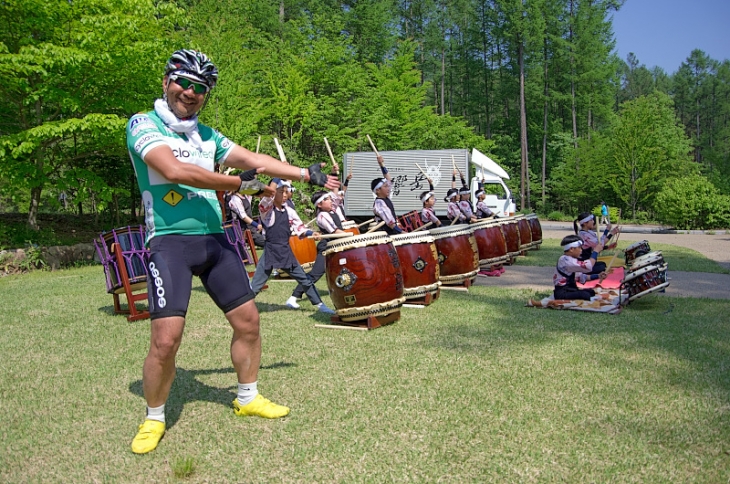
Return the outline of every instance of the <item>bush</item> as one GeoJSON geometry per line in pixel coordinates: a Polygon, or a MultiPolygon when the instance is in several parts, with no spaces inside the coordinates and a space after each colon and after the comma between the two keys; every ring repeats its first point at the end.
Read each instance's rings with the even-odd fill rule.
{"type": "Polygon", "coordinates": [[[547,219],[549,220],[560,221],[565,221],[570,220],[568,216],[567,218],[562,212],[558,211],[552,211],[547,215],[547,219]]]}
{"type": "Polygon", "coordinates": [[[673,226],[678,229],[716,229],[730,227],[730,197],[721,195],[718,189],[704,177],[696,175],[680,179],[668,180],[656,197],[656,217],[661,222],[673,226]]]}

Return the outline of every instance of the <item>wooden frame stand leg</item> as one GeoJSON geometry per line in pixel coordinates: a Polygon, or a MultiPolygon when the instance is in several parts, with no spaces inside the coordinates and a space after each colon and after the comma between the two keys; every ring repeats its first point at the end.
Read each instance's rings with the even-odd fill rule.
{"type": "Polygon", "coordinates": [[[113,243],[112,247],[117,263],[122,284],[122,288],[113,292],[114,304],[114,309],[116,314],[127,314],[127,320],[131,322],[144,319],[148,319],[150,315],[148,310],[141,310],[136,307],[136,302],[147,301],[147,285],[146,281],[133,284],[130,282],[125,259],[119,244],[113,243]],[[119,298],[120,293],[124,293],[127,299],[128,306],[127,310],[122,310],[119,298]],[[137,291],[145,290],[144,292],[133,294],[137,291]]]}
{"type": "Polygon", "coordinates": [[[365,329],[370,330],[378,328],[385,325],[390,324],[400,319],[400,309],[387,315],[375,317],[371,315],[366,319],[355,321],[342,321],[339,316],[335,315],[331,316],[331,322],[335,325],[346,327],[351,327],[354,329],[365,329]]]}

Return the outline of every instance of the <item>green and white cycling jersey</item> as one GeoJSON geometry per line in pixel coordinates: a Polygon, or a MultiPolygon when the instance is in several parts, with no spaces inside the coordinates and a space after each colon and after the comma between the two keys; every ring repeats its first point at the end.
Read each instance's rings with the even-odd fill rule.
{"type": "Polygon", "coordinates": [[[217,164],[223,163],[235,144],[211,127],[199,124],[198,129],[203,142],[202,149],[195,148],[185,135],[176,133],[167,128],[155,111],[133,115],[127,125],[127,146],[134,168],[142,197],[147,234],[146,243],[154,236],[171,234],[202,235],[223,232],[221,210],[215,190],[197,188],[171,182],[144,162],[145,155],[151,150],[163,144],[169,146],[175,156],[180,162],[194,164],[212,172],[217,164]]]}

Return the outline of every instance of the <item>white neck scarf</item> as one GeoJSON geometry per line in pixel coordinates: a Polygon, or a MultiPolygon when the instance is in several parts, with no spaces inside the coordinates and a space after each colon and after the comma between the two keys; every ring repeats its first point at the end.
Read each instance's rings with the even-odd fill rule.
{"type": "Polygon", "coordinates": [[[203,146],[203,143],[198,130],[198,119],[197,114],[188,119],[184,120],[178,119],[170,109],[166,100],[162,99],[157,99],[154,104],[154,110],[168,128],[179,134],[185,134],[191,143],[196,149],[201,150],[203,146]]]}

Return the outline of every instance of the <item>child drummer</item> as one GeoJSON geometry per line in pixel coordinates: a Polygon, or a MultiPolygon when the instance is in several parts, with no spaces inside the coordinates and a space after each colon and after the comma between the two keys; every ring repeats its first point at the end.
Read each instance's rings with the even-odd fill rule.
{"type": "Polygon", "coordinates": [[[264,227],[264,234],[266,239],[264,251],[259,260],[251,285],[254,294],[259,294],[275,267],[285,271],[302,286],[312,304],[321,312],[334,315],[334,311],[324,304],[311,278],[306,274],[293,254],[288,238],[293,234],[301,237],[310,236],[315,234],[304,225],[295,210],[286,204],[291,184],[288,180],[273,179],[277,186],[275,197],[262,197],[259,204],[260,219],[264,227]]]}
{"type": "Polygon", "coordinates": [[[477,219],[498,218],[494,212],[488,207],[485,201],[486,197],[486,193],[483,187],[484,185],[484,180],[479,184],[475,195],[477,199],[475,214],[477,219]]]}
{"type": "Polygon", "coordinates": [[[431,179],[427,178],[429,185],[429,190],[421,193],[419,197],[423,205],[423,208],[420,215],[421,220],[424,224],[431,223],[436,227],[441,226],[441,222],[435,214],[435,212],[433,208],[435,204],[435,196],[434,187],[431,179]]]}
{"type": "MultiPolygon", "coordinates": [[[[598,245],[599,239],[596,233],[596,216],[589,212],[585,212],[580,214],[573,224],[575,233],[579,236],[583,243],[582,251],[579,260],[587,260],[598,245]],[[580,224],[580,230],[577,228],[580,224]]],[[[605,246],[608,242],[619,230],[619,226],[612,228],[608,223],[600,239],[601,247],[605,246]]],[[[594,264],[592,274],[598,274],[606,270],[606,263],[601,261],[594,264]]],[[[604,247],[610,249],[614,248],[617,244],[613,244],[604,247]]],[[[602,249],[597,251],[599,255],[602,249]]]]}
{"type": "MultiPolygon", "coordinates": [[[[311,199],[316,208],[316,219],[321,232],[326,234],[345,233],[342,226],[342,221],[334,207],[333,201],[332,192],[318,191],[313,194],[311,199]]],[[[323,276],[326,270],[325,261],[323,253],[327,246],[327,240],[320,240],[317,245],[317,255],[313,266],[308,275],[312,282],[315,283],[323,276]]],[[[285,304],[289,307],[295,309],[299,308],[298,299],[302,298],[305,292],[304,286],[300,282],[294,290],[291,296],[285,304]]]]}
{"type": "Polygon", "coordinates": [[[375,223],[385,222],[382,229],[389,235],[393,235],[403,233],[402,229],[398,226],[393,204],[390,198],[391,188],[391,179],[387,169],[384,165],[384,160],[382,156],[378,154],[377,158],[383,177],[373,179],[371,183],[371,189],[376,197],[373,206],[373,212],[375,216],[375,223]]]}
{"type": "Polygon", "coordinates": [[[599,279],[603,282],[607,273],[591,274],[599,253],[603,248],[603,244],[599,242],[592,252],[589,259],[582,261],[578,258],[581,254],[583,243],[578,235],[569,235],[562,239],[561,244],[564,253],[558,260],[553,277],[554,291],[554,298],[562,300],[590,300],[595,294],[594,289],[578,289],[577,284],[577,278],[583,284],[589,280],[599,279]]]}

